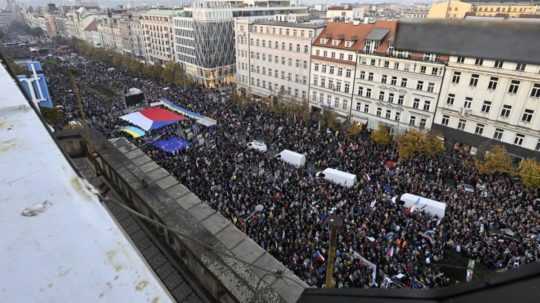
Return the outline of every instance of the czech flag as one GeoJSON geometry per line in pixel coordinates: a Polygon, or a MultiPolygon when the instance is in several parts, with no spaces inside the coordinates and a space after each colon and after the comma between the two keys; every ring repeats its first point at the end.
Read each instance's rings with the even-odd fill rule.
{"type": "Polygon", "coordinates": [[[162,108],[153,107],[155,108],[146,108],[138,112],[131,113],[120,117],[121,119],[137,126],[145,131],[148,131],[157,129],[176,123],[185,119],[185,117],[162,108]]]}

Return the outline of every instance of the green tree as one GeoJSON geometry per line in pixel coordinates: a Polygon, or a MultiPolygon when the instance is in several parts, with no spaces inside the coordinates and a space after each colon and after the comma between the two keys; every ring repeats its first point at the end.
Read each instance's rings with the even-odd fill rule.
{"type": "Polygon", "coordinates": [[[524,185],[530,188],[535,189],[540,188],[540,163],[533,159],[527,159],[521,161],[518,171],[518,173],[524,185]]]}
{"type": "Polygon", "coordinates": [[[476,165],[480,173],[485,174],[506,173],[511,174],[515,171],[513,171],[512,161],[510,156],[507,152],[505,147],[501,145],[495,145],[488,151],[487,151],[483,159],[476,160],[476,165]]]}
{"type": "Polygon", "coordinates": [[[388,128],[384,126],[380,125],[379,125],[377,129],[372,132],[370,136],[373,141],[377,144],[382,145],[387,145],[391,143],[392,139],[388,128]]]}

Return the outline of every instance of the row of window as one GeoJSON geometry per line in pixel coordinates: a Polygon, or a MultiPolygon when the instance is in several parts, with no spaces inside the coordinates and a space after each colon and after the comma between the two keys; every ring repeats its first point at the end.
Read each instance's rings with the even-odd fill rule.
{"type": "MultiPolygon", "coordinates": [[[[305,37],[310,39],[313,35],[312,31],[306,30],[288,29],[290,28],[277,27],[262,25],[258,26],[254,26],[254,32],[270,34],[276,35],[276,34],[288,36],[304,38],[305,37]]],[[[240,31],[243,31],[243,27],[241,24],[240,29],[240,31]]]]}
{"type": "MultiPolygon", "coordinates": [[[[360,59],[360,64],[366,65],[370,65],[379,67],[388,68],[388,69],[392,68],[399,71],[401,67],[400,62],[396,61],[383,60],[379,59],[362,57],[360,59]]],[[[429,75],[438,76],[442,75],[442,68],[436,67],[431,66],[431,67],[423,65],[414,65],[411,69],[411,65],[408,63],[403,64],[403,70],[407,72],[415,72],[429,75]]]]}
{"type": "Polygon", "coordinates": [[[322,92],[318,94],[314,91],[312,94],[312,99],[313,103],[316,103],[337,109],[341,109],[345,111],[348,110],[348,100],[344,98],[345,99],[342,99],[338,96],[334,96],[330,94],[326,95],[322,92]]]}
{"type": "MultiPolygon", "coordinates": [[[[293,60],[292,58],[288,58],[284,56],[280,57],[281,56],[273,56],[269,54],[268,55],[264,53],[254,52],[250,52],[250,58],[253,59],[261,60],[265,62],[278,64],[280,63],[283,65],[293,66],[293,60]]],[[[306,69],[308,68],[308,64],[307,60],[305,60],[295,59],[294,64],[295,68],[301,68],[306,69]]],[[[247,55],[247,51],[245,52],[240,50],[239,55],[241,57],[243,57],[247,55]]]]}
{"type": "MultiPolygon", "coordinates": [[[[532,121],[534,113],[534,110],[530,109],[525,109],[522,115],[521,120],[523,122],[528,123],[532,121]]],[[[500,114],[500,118],[507,118],[511,115],[512,106],[507,104],[504,104],[500,114]]],[[[491,112],[492,102],[487,100],[484,100],[481,107],[481,112],[486,114],[491,112]]],[[[466,97],[464,101],[464,109],[471,109],[473,102],[473,97],[466,97]]],[[[455,94],[449,94],[447,98],[447,105],[451,106],[454,105],[455,99],[455,94]]]]}
{"type": "Polygon", "coordinates": [[[355,61],[354,56],[353,54],[347,54],[340,52],[336,53],[336,51],[331,51],[323,50],[322,52],[318,49],[316,49],[315,52],[315,56],[319,56],[325,57],[335,59],[351,61],[355,61]]]}
{"type": "MultiPolygon", "coordinates": [[[[507,91],[510,94],[517,94],[520,87],[521,81],[512,79],[507,91]]],[[[540,98],[540,83],[534,83],[530,93],[530,97],[540,98]]],[[[490,77],[490,79],[487,88],[489,90],[496,90],[498,86],[499,77],[490,77]]],[[[469,87],[477,87],[480,78],[480,74],[472,74],[469,81],[469,87]]],[[[459,84],[461,80],[461,72],[455,71],[452,77],[452,83],[459,84]]]]}
{"type": "MultiPolygon", "coordinates": [[[[290,96],[306,98],[307,94],[305,90],[300,90],[296,88],[293,90],[290,86],[286,87],[284,85],[280,85],[276,83],[271,83],[273,82],[251,77],[249,84],[260,88],[267,89],[271,91],[282,92],[290,96]]],[[[247,78],[243,74],[241,77],[241,81],[247,84],[247,78]]]]}
{"type": "Polygon", "coordinates": [[[319,82],[319,78],[318,75],[314,75],[313,78],[313,84],[314,86],[318,86],[322,88],[327,88],[336,91],[340,92],[349,93],[351,88],[351,86],[350,82],[343,82],[343,91],[342,88],[342,81],[329,78],[321,77],[319,82]]]}
{"type": "MultiPolygon", "coordinates": [[[[501,60],[496,60],[491,67],[499,69],[503,69],[505,62],[501,60]]],[[[527,64],[523,63],[520,63],[516,64],[515,69],[517,71],[521,71],[521,72],[525,71],[527,64]]],[[[479,66],[484,66],[484,60],[481,58],[475,58],[474,61],[475,59],[474,65],[479,66]]],[[[465,57],[461,56],[460,56],[458,57],[457,58],[457,63],[464,64],[465,64],[465,57]]]]}
{"type": "MultiPolygon", "coordinates": [[[[395,97],[395,93],[391,92],[386,95],[386,92],[381,90],[379,94],[378,100],[382,102],[386,102],[393,104],[396,100],[398,105],[403,106],[404,102],[405,95],[398,95],[397,101],[395,97]]],[[[412,108],[415,109],[427,111],[430,111],[431,107],[431,100],[424,100],[422,108],[420,105],[421,100],[418,98],[414,98],[412,105],[412,108]]],[[[372,97],[372,88],[365,88],[359,85],[357,92],[358,96],[371,99],[372,97]]]]}
{"type": "MultiPolygon", "coordinates": [[[[262,39],[256,38],[258,39],[250,38],[250,46],[262,47],[279,50],[295,52],[300,53],[302,52],[308,55],[309,51],[309,44],[300,45],[302,44],[297,44],[275,41],[262,39]]],[[[246,37],[240,36],[238,37],[239,44],[245,44],[247,41],[246,37]]]]}
{"type": "Polygon", "coordinates": [[[345,69],[341,67],[337,67],[332,65],[328,65],[324,64],[314,63],[314,71],[318,72],[320,69],[321,73],[327,73],[331,75],[343,76],[343,72],[345,71],[345,76],[346,78],[350,78],[352,74],[352,70],[347,68],[348,69],[345,69]]]}
{"type": "MultiPolygon", "coordinates": [[[[398,80],[396,76],[392,76],[389,82],[387,75],[381,75],[380,82],[384,84],[388,84],[390,85],[397,86],[398,80]]],[[[360,71],[359,76],[359,80],[375,81],[374,77],[374,73],[371,72],[367,73],[367,79],[365,71],[360,71]]],[[[425,82],[419,79],[416,84],[416,90],[424,91],[424,87],[425,82]]],[[[435,88],[435,82],[428,82],[426,88],[428,92],[433,93],[435,88]]],[[[401,78],[400,87],[407,88],[408,82],[408,78],[401,78]]]]}
{"type": "MultiPolygon", "coordinates": [[[[410,126],[417,127],[417,125],[420,129],[424,129],[427,124],[427,118],[420,118],[419,121],[415,115],[410,115],[408,123],[410,126]]],[[[384,118],[389,120],[393,120],[401,123],[401,112],[396,110],[392,116],[392,110],[386,108],[384,118]]],[[[357,102],[355,108],[356,111],[361,112],[368,114],[370,113],[370,104],[366,103],[357,102]]],[[[376,116],[382,118],[383,108],[377,106],[375,113],[376,116]]]]}
{"type": "MultiPolygon", "coordinates": [[[[500,128],[496,128],[493,133],[492,138],[496,140],[502,141],[503,136],[506,130],[500,128]]],[[[477,135],[484,136],[485,124],[480,123],[476,123],[474,133],[477,135]]],[[[525,134],[516,133],[514,139],[513,144],[521,146],[525,139],[525,134]]],[[[453,118],[447,115],[443,115],[441,121],[441,125],[447,126],[451,123],[453,118]]],[[[464,119],[458,119],[457,129],[461,130],[465,130],[468,121],[464,119]]],[[[540,152],[540,140],[539,138],[535,149],[540,152]]]]}
{"type": "MultiPolygon", "coordinates": [[[[307,76],[303,75],[294,74],[294,79],[292,73],[281,70],[276,69],[268,68],[264,66],[255,66],[251,65],[251,72],[256,73],[267,76],[274,77],[277,79],[280,79],[289,81],[293,81],[300,84],[307,85],[307,76]]],[[[246,70],[248,65],[244,63],[240,63],[240,70],[246,70]]]]}

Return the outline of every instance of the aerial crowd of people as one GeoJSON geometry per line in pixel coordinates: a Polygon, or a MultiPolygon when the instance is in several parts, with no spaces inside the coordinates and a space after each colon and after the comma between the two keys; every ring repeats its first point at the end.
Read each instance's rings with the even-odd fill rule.
{"type": "Polygon", "coordinates": [[[75,70],[87,123],[109,137],[121,136],[118,127],[126,123],[118,117],[128,112],[121,95],[111,100],[97,92],[96,87],[111,87],[120,92],[132,87],[140,88],[148,101],[156,101],[163,97],[217,120],[217,126],[206,128],[187,122],[154,131],[147,137],[175,135],[178,128],[192,128],[194,134],[190,148],[180,153],[168,154],[157,149],[145,139],[130,139],[141,147],[149,156],[175,176],[202,200],[218,211],[311,286],[320,287],[324,285],[329,239],[329,216],[339,216],[343,222],[338,234],[334,276],[337,287],[398,287],[427,288],[448,286],[456,281],[447,268],[467,266],[450,263],[449,259],[476,259],[481,267],[491,271],[504,270],[540,260],[540,202],[536,192],[527,189],[517,180],[505,175],[481,176],[472,164],[470,156],[449,149],[437,157],[418,156],[408,160],[400,160],[395,144],[379,145],[371,141],[368,129],[355,136],[348,136],[345,131],[333,131],[323,128],[314,120],[297,119],[286,114],[269,111],[265,105],[255,102],[241,105],[231,100],[231,90],[208,89],[195,86],[164,88],[165,84],[131,75],[120,68],[112,69],[104,64],[76,56],[44,66],[53,100],[64,107],[65,122],[81,119],[72,85],[67,79],[67,70],[75,70]],[[399,195],[409,193],[447,203],[446,213],[442,219],[419,210],[412,211],[399,202],[399,195]],[[355,174],[358,178],[357,184],[350,188],[336,185],[316,176],[316,172],[327,168],[334,168],[355,174]],[[275,157],[283,148],[307,155],[306,167],[295,168],[275,157]],[[247,148],[247,143],[254,140],[262,141],[269,147],[266,153],[247,148]],[[384,164],[389,161],[397,161],[395,168],[384,164]],[[474,190],[463,190],[463,184],[471,185],[474,190]]]}

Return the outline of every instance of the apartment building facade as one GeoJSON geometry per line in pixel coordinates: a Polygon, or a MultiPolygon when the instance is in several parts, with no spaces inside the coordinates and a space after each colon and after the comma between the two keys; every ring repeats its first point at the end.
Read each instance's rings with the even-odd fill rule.
{"type": "Polygon", "coordinates": [[[510,153],[518,157],[539,157],[540,145],[540,58],[534,55],[540,47],[540,42],[537,38],[540,26],[536,24],[514,24],[506,22],[499,22],[487,24],[482,22],[461,22],[452,24],[438,23],[426,23],[422,24],[408,23],[400,24],[395,48],[428,52],[449,56],[441,90],[433,128],[451,144],[460,143],[474,153],[486,151],[492,144],[503,144],[510,153]],[[487,37],[499,37],[493,39],[487,37]]]}
{"type": "Polygon", "coordinates": [[[335,22],[329,23],[326,27],[316,39],[312,47],[311,64],[311,73],[310,102],[312,109],[319,110],[333,110],[340,118],[349,118],[351,115],[358,58],[365,45],[365,40],[372,31],[386,30],[395,32],[396,22],[380,21],[372,24],[348,23],[339,23],[335,22]]]}
{"type": "Polygon", "coordinates": [[[279,21],[279,15],[272,20],[255,20],[243,19],[235,21],[236,53],[236,79],[237,87],[243,94],[247,94],[300,103],[308,101],[311,47],[314,40],[324,27],[324,22],[299,21],[289,22],[279,21]]]}
{"type": "Polygon", "coordinates": [[[155,64],[163,64],[174,60],[174,29],[173,18],[177,15],[178,11],[174,10],[156,9],[152,9],[141,14],[141,26],[143,31],[145,51],[145,59],[148,63],[155,64]]]}
{"type": "MultiPolygon", "coordinates": [[[[367,39],[368,43],[375,44],[379,41],[384,47],[371,51],[368,46],[364,48],[358,60],[354,90],[353,107],[351,113],[351,120],[366,124],[369,129],[375,129],[381,126],[387,127],[395,133],[400,133],[409,129],[414,128],[422,130],[431,128],[435,115],[436,107],[445,69],[444,58],[440,58],[435,55],[410,52],[396,50],[390,43],[385,44],[384,39],[394,40],[390,32],[378,40],[371,40],[367,39]]],[[[374,38],[379,39],[382,35],[374,38]]]]}

